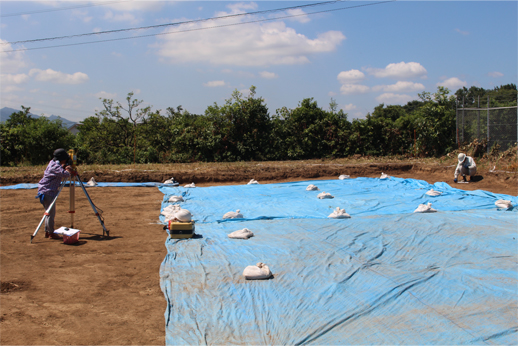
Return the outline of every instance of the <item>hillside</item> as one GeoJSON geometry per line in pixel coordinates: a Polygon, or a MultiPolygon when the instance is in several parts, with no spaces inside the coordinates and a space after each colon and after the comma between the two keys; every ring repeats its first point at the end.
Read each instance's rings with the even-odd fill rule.
{"type": "MultiPolygon", "coordinates": [[[[20,110],[15,109],[7,107],[4,107],[0,109],[0,122],[3,122],[7,120],[11,115],[13,113],[20,111],[20,110]]],[[[62,121],[64,127],[69,128],[75,124],[77,123],[59,116],[53,115],[51,115],[47,117],[50,120],[58,120],[58,119],[62,121]]],[[[28,113],[34,118],[38,118],[42,116],[34,114],[32,114],[34,113],[28,113]]]]}

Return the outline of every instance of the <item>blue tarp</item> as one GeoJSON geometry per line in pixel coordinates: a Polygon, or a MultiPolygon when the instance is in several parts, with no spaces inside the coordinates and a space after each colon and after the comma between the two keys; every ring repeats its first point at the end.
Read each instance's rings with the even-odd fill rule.
{"type": "Polygon", "coordinates": [[[347,180],[333,180],[261,185],[226,186],[190,189],[159,187],[164,194],[163,209],[171,195],[185,195],[182,207],[191,211],[196,222],[197,238],[165,241],[168,252],[161,266],[161,286],[168,304],[166,314],[166,344],[516,344],[518,332],[517,210],[498,210],[494,204],[497,199],[509,199],[516,206],[518,198],[481,191],[461,191],[442,183],[431,185],[423,181],[393,178],[388,180],[359,178],[347,180]],[[275,276],[270,280],[246,281],[242,275],[244,268],[259,262],[267,263],[275,276]],[[227,234],[246,227],[256,235],[248,240],[229,239],[227,234]],[[418,204],[431,202],[438,213],[418,214],[413,212],[418,204]],[[239,208],[245,219],[222,222],[222,214],[239,208]],[[353,217],[339,220],[326,218],[337,207],[343,208],[353,217]],[[335,199],[320,200],[315,196],[322,191],[331,192],[335,199]],[[444,192],[442,196],[432,197],[423,194],[431,188],[444,192]],[[321,191],[305,191],[309,183],[317,185],[321,191]]]}

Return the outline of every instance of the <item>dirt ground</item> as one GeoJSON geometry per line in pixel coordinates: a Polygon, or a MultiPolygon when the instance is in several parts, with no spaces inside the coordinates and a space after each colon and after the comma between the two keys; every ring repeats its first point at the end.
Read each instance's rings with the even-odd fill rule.
{"type": "MultiPolygon", "coordinates": [[[[31,245],[30,238],[43,215],[43,208],[35,197],[36,190],[0,190],[0,244],[1,248],[0,343],[4,345],[160,345],[165,343],[165,299],[159,284],[159,267],[166,254],[165,242],[167,235],[158,221],[163,196],[156,187],[95,187],[87,189],[91,199],[101,209],[111,238],[101,239],[102,229],[81,189],[76,188],[74,227],[82,230],[79,244],[65,245],[62,241],[45,239],[41,229],[31,245]]],[[[409,164],[322,165],[314,164],[301,169],[258,168],[252,171],[186,172],[147,173],[143,172],[90,172],[82,177],[88,179],[93,176],[98,181],[152,181],[161,182],[173,176],[182,184],[195,182],[198,187],[227,184],[243,184],[253,178],[262,183],[268,183],[317,179],[335,179],[341,174],[348,174],[352,177],[379,177],[382,171],[396,177],[421,179],[432,183],[443,181],[453,184],[453,167],[432,166],[409,164]]],[[[478,189],[513,195],[518,195],[517,173],[495,172],[481,170],[473,183],[455,184],[456,188],[471,190],[478,189]]],[[[69,189],[65,188],[57,202],[56,226],[70,226],[69,201],[69,189]]],[[[37,182],[40,177],[25,177],[25,182],[37,182]]]]}

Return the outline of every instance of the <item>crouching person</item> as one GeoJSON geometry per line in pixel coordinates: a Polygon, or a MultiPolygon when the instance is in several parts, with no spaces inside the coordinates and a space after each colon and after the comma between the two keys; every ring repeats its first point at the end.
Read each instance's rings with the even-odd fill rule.
{"type": "MultiPolygon", "coordinates": [[[[38,192],[37,196],[45,209],[46,211],[57,196],[60,185],[63,178],[68,177],[74,172],[69,164],[70,160],[69,156],[65,150],[60,148],[54,151],[53,158],[49,163],[44,173],[43,178],[39,181],[38,188],[38,192]]],[[[54,220],[56,212],[56,204],[54,204],[47,217],[45,223],[45,238],[60,239],[58,235],[54,233],[54,220]]]]}
{"type": "Polygon", "coordinates": [[[454,177],[454,182],[457,183],[458,181],[458,176],[462,174],[463,181],[467,182],[466,178],[466,175],[470,176],[470,180],[471,182],[473,176],[475,175],[477,170],[476,165],[476,164],[473,158],[465,155],[464,153],[460,153],[458,156],[458,164],[455,170],[454,177]]]}

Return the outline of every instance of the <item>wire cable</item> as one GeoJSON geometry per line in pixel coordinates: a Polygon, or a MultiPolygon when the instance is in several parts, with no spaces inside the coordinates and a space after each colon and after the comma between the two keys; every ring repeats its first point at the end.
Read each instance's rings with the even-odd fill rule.
{"type": "Polygon", "coordinates": [[[189,24],[202,22],[221,19],[225,19],[249,15],[254,15],[288,10],[293,9],[326,5],[342,1],[343,0],[334,0],[332,1],[328,1],[303,5],[287,7],[283,8],[243,13],[201,19],[170,23],[159,24],[155,25],[131,28],[118,29],[96,32],[62,36],[45,38],[15,41],[2,43],[3,44],[17,44],[37,42],[80,37],[95,35],[107,34],[121,32],[152,29],[171,26],[178,26],[184,24],[189,24]]]}
{"type": "Polygon", "coordinates": [[[98,43],[118,41],[164,35],[205,30],[226,27],[255,23],[291,18],[310,15],[350,9],[369,6],[382,4],[397,1],[395,0],[388,0],[379,2],[332,9],[295,15],[290,15],[272,18],[261,19],[257,20],[228,24],[199,28],[181,30],[177,31],[162,33],[118,38],[84,42],[74,43],[59,45],[39,47],[29,48],[24,48],[2,51],[5,53],[11,52],[35,50],[51,48],[74,46],[98,43]]]}

